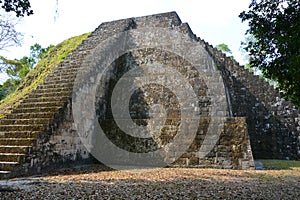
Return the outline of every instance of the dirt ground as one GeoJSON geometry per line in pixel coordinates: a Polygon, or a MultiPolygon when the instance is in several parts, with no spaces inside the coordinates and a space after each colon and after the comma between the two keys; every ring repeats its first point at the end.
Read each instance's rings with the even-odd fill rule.
{"type": "Polygon", "coordinates": [[[300,169],[270,170],[230,170],[208,169],[174,168],[166,168],[142,170],[116,171],[108,171],[98,166],[91,166],[82,168],[61,170],[40,176],[13,179],[6,181],[1,181],[1,188],[0,199],[104,199],[274,199],[300,199],[300,169]]]}

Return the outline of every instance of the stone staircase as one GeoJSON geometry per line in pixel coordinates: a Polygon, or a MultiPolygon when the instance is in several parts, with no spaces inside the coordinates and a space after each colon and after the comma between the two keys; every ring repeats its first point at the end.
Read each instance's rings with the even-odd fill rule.
{"type": "Polygon", "coordinates": [[[47,76],[43,84],[41,85],[18,105],[13,111],[0,120],[0,178],[5,178],[14,176],[14,171],[25,162],[29,160],[25,158],[30,154],[33,147],[35,146],[41,132],[46,131],[51,127],[52,122],[55,118],[55,113],[58,113],[60,109],[62,109],[66,103],[72,92],[73,82],[78,68],[75,66],[71,68],[67,65],[60,65],[51,74],[47,76]]]}

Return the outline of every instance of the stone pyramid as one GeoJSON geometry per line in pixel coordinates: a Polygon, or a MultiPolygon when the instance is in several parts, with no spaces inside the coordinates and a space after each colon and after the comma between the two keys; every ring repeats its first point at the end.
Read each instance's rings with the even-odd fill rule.
{"type": "Polygon", "coordinates": [[[254,158],[300,159],[300,112],[293,105],[281,98],[279,92],[266,82],[245,69],[236,62],[193,34],[187,23],[183,23],[175,12],[166,13],[102,23],[79,47],[66,57],[52,73],[47,76],[42,84],[0,121],[0,177],[5,178],[29,174],[96,161],[115,169],[174,166],[175,167],[201,167],[239,169],[254,169],[254,158]]]}

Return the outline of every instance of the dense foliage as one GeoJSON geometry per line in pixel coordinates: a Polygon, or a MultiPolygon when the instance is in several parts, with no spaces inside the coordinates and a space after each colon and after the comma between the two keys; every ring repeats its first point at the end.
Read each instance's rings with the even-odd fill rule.
{"type": "Polygon", "coordinates": [[[240,15],[241,21],[248,21],[250,27],[246,33],[252,35],[254,39],[247,42],[245,48],[250,56],[250,63],[251,67],[256,67],[262,71],[264,77],[276,81],[278,87],[282,92],[284,96],[288,98],[297,105],[300,106],[300,0],[252,0],[248,11],[243,11],[240,15]]]}
{"type": "Polygon", "coordinates": [[[29,0],[0,0],[0,4],[2,9],[3,9],[7,12],[15,12],[17,17],[24,17],[24,15],[29,15],[33,14],[33,10],[31,10],[31,6],[29,0]]]}

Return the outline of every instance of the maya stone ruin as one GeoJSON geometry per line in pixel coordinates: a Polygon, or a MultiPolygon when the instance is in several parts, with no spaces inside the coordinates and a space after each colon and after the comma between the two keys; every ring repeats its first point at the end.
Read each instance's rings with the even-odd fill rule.
{"type": "Polygon", "coordinates": [[[280,93],[271,85],[253,74],[194,34],[187,23],[183,23],[175,12],[125,19],[103,23],[84,40],[81,45],[64,59],[54,71],[47,76],[42,84],[0,121],[0,177],[4,178],[45,171],[83,163],[100,162],[110,167],[121,166],[144,167],[142,166],[198,167],[235,169],[254,169],[254,159],[289,159],[300,160],[300,112],[295,106],[280,97],[280,93]]]}

